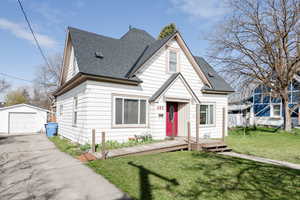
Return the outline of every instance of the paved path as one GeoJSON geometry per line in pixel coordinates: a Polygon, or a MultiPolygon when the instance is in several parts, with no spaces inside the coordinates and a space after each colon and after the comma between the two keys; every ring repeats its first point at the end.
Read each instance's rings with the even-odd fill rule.
{"type": "Polygon", "coordinates": [[[223,152],[218,154],[226,155],[230,156],[237,157],[250,160],[256,161],[264,163],[272,164],[280,166],[288,167],[289,168],[296,169],[300,170],[300,165],[288,162],[283,161],[275,160],[259,157],[249,155],[241,154],[233,152],[223,152]]]}
{"type": "Polygon", "coordinates": [[[124,193],[123,193],[101,176],[95,173],[89,168],[84,165],[77,160],[64,153],[60,152],[45,136],[40,135],[17,136],[4,138],[0,136],[0,199],[3,200],[29,200],[34,199],[45,200],[59,199],[70,200],[120,200],[128,199],[124,193]]]}

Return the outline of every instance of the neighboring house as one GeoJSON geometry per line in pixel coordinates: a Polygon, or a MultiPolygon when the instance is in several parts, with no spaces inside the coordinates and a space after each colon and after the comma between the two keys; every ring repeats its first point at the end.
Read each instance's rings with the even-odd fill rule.
{"type": "MultiPolygon", "coordinates": [[[[253,90],[252,99],[252,107],[251,112],[254,119],[254,123],[260,125],[280,126],[283,125],[283,117],[284,113],[281,98],[276,98],[270,97],[270,89],[262,86],[258,86],[253,90]]],[[[300,83],[296,80],[289,85],[289,106],[292,107],[300,102],[300,83]]],[[[291,114],[293,126],[298,125],[298,108],[291,114]]]]}
{"type": "Polygon", "coordinates": [[[0,108],[0,134],[26,134],[39,132],[42,130],[44,130],[44,126],[47,122],[47,115],[49,111],[41,108],[26,104],[18,104],[16,105],[0,108]]]}
{"type": "MultiPolygon", "coordinates": [[[[151,134],[154,139],[163,139],[173,134],[177,136],[187,136],[187,122],[190,121],[192,137],[196,135],[197,127],[201,137],[221,138],[223,129],[223,107],[227,111],[227,97],[233,90],[202,57],[193,56],[179,32],[173,34],[158,41],[145,31],[134,28],[131,29],[119,39],[104,36],[73,28],[68,28],[61,79],[60,87],[55,93],[57,105],[57,121],[59,125],[59,134],[74,141],[81,143],[91,143],[92,129],[96,129],[96,143],[100,142],[101,132],[105,131],[107,140],[125,141],[134,135],[151,134]],[[201,116],[196,121],[196,115],[201,116]]],[[[227,123],[225,123],[225,132],[227,135],[227,123]]]]}
{"type": "Polygon", "coordinates": [[[251,114],[250,116],[251,104],[248,102],[242,101],[237,101],[233,102],[229,102],[228,109],[228,127],[230,128],[240,126],[245,126],[250,125],[250,120],[251,114]]]}
{"type": "MultiPolygon", "coordinates": [[[[229,102],[228,115],[229,113],[229,127],[239,126],[243,126],[248,124],[253,125],[255,124],[258,125],[274,126],[278,127],[283,125],[284,121],[283,117],[284,115],[283,105],[281,99],[282,98],[275,98],[270,96],[271,89],[263,86],[257,86],[252,92],[251,96],[240,101],[229,102]]],[[[295,78],[295,81],[289,85],[289,107],[292,107],[300,102],[300,84],[295,78]]],[[[299,123],[299,114],[298,108],[291,114],[292,120],[292,125],[296,127],[299,123]]]]}

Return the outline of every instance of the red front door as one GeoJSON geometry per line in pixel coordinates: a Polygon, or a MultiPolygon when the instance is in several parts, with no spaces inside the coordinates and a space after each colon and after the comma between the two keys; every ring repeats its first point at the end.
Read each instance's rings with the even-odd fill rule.
{"type": "Polygon", "coordinates": [[[166,135],[168,136],[172,136],[172,133],[174,134],[173,136],[177,136],[178,124],[178,104],[173,102],[167,102],[166,117],[166,135]],[[174,122],[174,126],[173,124],[174,122]]]}

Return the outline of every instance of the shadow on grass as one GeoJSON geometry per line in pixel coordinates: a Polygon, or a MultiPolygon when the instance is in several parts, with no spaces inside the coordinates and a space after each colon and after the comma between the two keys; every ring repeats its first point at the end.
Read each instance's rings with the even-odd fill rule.
{"type": "Polygon", "coordinates": [[[153,199],[152,192],[152,187],[149,180],[149,175],[151,175],[159,178],[162,180],[167,182],[171,184],[171,186],[170,185],[168,186],[168,190],[170,189],[169,187],[176,186],[180,185],[176,179],[170,179],[166,177],[155,172],[145,168],[144,166],[135,164],[132,162],[128,162],[128,164],[139,169],[139,174],[140,182],[139,180],[140,186],[139,190],[140,192],[140,198],[138,199],[145,200],[151,200],[153,199]]]}
{"type": "Polygon", "coordinates": [[[264,200],[268,199],[277,200],[281,200],[300,199],[300,171],[251,161],[235,158],[222,156],[217,154],[199,153],[192,153],[193,158],[199,159],[199,161],[192,165],[183,165],[184,170],[194,171],[196,177],[195,181],[191,183],[188,190],[182,191],[176,195],[181,199],[249,199],[264,200]]]}

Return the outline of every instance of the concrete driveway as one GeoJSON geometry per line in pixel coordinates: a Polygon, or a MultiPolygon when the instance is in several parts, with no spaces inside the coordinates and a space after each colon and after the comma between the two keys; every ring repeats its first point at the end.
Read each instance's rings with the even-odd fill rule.
{"type": "Polygon", "coordinates": [[[53,143],[48,140],[45,135],[38,134],[38,135],[15,136],[5,137],[0,137],[0,200],[26,200],[37,199],[42,200],[46,199],[81,200],[118,200],[128,199],[124,193],[123,193],[101,176],[97,174],[77,160],[64,153],[60,152],[53,143]]]}

